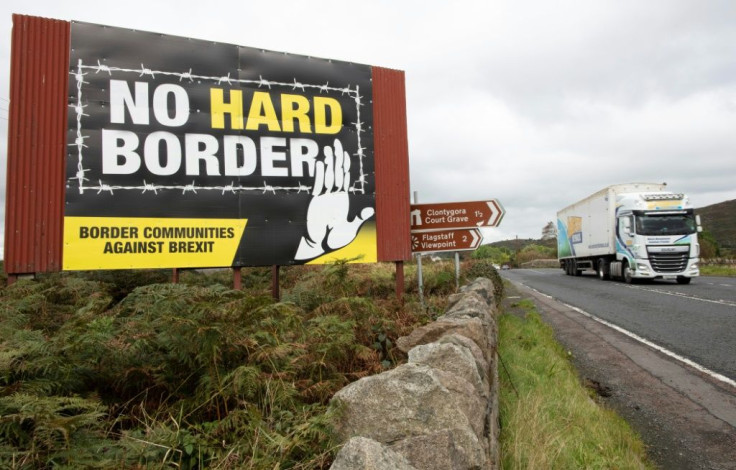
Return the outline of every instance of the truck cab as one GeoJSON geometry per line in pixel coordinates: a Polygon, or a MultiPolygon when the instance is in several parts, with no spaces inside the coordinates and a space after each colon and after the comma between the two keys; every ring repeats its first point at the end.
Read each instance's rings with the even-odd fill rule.
{"type": "Polygon", "coordinates": [[[625,193],[617,196],[616,213],[616,260],[612,261],[608,267],[610,275],[624,278],[628,282],[638,279],[674,279],[679,283],[686,284],[690,282],[691,278],[699,275],[698,259],[699,253],[697,234],[700,229],[699,220],[684,194],[661,192],[654,193],[625,193]]]}

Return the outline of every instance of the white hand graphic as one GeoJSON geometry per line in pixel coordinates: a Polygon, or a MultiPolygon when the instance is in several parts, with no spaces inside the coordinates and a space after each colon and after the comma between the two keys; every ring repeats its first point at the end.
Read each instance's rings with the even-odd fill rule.
{"type": "Polygon", "coordinates": [[[348,153],[344,151],[340,140],[335,139],[333,148],[328,146],[324,147],[325,162],[315,162],[315,181],[312,193],[313,197],[308,208],[307,217],[307,235],[302,237],[295,256],[295,260],[305,260],[314,258],[327,252],[342,248],[354,240],[361,225],[374,214],[374,209],[370,207],[365,208],[352,221],[348,221],[349,205],[350,169],[351,161],[348,153]]]}

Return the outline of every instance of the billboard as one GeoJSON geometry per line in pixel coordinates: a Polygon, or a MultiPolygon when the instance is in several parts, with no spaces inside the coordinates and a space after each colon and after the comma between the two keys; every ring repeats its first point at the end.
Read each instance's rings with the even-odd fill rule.
{"type": "Polygon", "coordinates": [[[338,258],[372,262],[377,261],[376,205],[371,66],[77,22],[72,22],[70,40],[65,193],[62,270],[281,265],[327,262],[338,258]]]}

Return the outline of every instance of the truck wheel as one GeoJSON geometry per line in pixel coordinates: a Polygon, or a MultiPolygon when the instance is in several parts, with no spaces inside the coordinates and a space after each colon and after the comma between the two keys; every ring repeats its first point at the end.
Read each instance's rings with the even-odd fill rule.
{"type": "Polygon", "coordinates": [[[609,267],[606,262],[603,258],[602,258],[598,260],[597,265],[597,273],[600,280],[605,280],[609,279],[609,267]]]}
{"type": "Polygon", "coordinates": [[[582,271],[577,265],[577,261],[573,261],[573,275],[576,276],[582,276],[582,271]]]}
{"type": "Polygon", "coordinates": [[[678,276],[676,280],[678,284],[682,284],[685,285],[690,284],[691,280],[691,278],[690,277],[678,276]]]}
{"type": "Polygon", "coordinates": [[[631,270],[628,263],[625,263],[624,266],[623,271],[623,275],[624,281],[628,284],[634,284],[635,280],[632,276],[631,270]]]}

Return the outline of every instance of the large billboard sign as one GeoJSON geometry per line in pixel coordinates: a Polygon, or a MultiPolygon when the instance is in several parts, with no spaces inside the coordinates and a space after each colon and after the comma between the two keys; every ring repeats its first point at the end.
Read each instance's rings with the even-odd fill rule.
{"type": "Polygon", "coordinates": [[[377,261],[377,248],[371,66],[260,50],[251,48],[75,22],[71,26],[71,39],[65,201],[63,220],[63,270],[169,267],[243,266],[319,263],[338,258],[358,258],[363,262],[377,261]]]}

